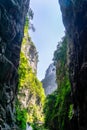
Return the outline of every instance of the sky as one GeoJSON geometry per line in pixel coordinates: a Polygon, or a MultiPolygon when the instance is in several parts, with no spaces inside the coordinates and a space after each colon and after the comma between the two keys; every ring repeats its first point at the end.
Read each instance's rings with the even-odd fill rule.
{"type": "Polygon", "coordinates": [[[37,49],[39,57],[39,60],[37,70],[37,78],[38,76],[39,80],[42,80],[44,78],[46,70],[51,63],[52,63],[53,55],[53,54],[56,49],[56,47],[58,43],[64,35],[64,26],[63,26],[61,13],[59,5],[58,0],[31,0],[30,5],[30,6],[34,13],[34,17],[32,23],[33,23],[36,30],[35,32],[32,32],[30,29],[29,33],[37,49]]]}

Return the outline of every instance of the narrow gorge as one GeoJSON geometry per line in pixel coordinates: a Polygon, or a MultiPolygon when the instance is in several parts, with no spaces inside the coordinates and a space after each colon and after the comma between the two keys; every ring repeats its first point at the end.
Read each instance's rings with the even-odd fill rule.
{"type": "MultiPolygon", "coordinates": [[[[37,77],[37,65],[39,60],[38,55],[39,55],[36,47],[31,38],[29,32],[30,25],[34,26],[30,22],[30,17],[33,17],[33,13],[30,7],[30,0],[0,0],[0,130],[26,130],[26,126],[30,125],[32,128],[32,130],[87,130],[87,94],[87,88],[86,90],[87,82],[87,38],[87,0],[58,0],[61,10],[63,23],[65,27],[65,36],[63,36],[54,51],[52,64],[50,64],[46,71],[45,78],[40,81],[37,77]]],[[[51,45],[49,42],[49,48],[51,45]]],[[[44,49],[43,44],[42,47],[44,49]]],[[[45,56],[45,50],[44,53],[45,56]]]]}

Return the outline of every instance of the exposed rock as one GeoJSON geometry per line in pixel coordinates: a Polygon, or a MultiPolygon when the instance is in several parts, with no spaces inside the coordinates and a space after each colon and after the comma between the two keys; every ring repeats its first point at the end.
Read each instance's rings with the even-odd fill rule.
{"type": "Polygon", "coordinates": [[[50,65],[46,71],[45,77],[42,81],[43,87],[45,91],[46,96],[47,95],[50,94],[56,90],[57,89],[56,76],[56,68],[53,63],[51,64],[50,65]]]}
{"type": "Polygon", "coordinates": [[[29,0],[12,0],[6,1],[8,0],[4,0],[0,1],[0,129],[5,130],[12,130],[15,126],[15,122],[14,111],[15,113],[14,105],[14,101],[16,96],[18,80],[18,75],[17,70],[19,63],[20,51],[23,34],[24,25],[25,21],[25,17],[28,10],[29,0]]]}
{"type": "Polygon", "coordinates": [[[28,60],[29,65],[32,67],[33,72],[37,73],[37,69],[38,57],[38,53],[36,48],[33,42],[32,42],[30,37],[26,35],[23,37],[26,37],[26,42],[23,46],[22,44],[22,53],[23,51],[25,55],[28,60]]]}
{"type": "Polygon", "coordinates": [[[69,37],[69,55],[70,61],[69,65],[70,77],[72,89],[72,94],[74,106],[74,119],[78,121],[73,122],[76,127],[75,126],[74,130],[87,130],[87,0],[59,0],[59,1],[61,8],[63,18],[63,22],[65,26],[67,33],[69,37]]]}
{"type": "Polygon", "coordinates": [[[38,57],[36,48],[29,35],[28,30],[28,25],[29,25],[27,20],[26,18],[26,22],[24,32],[24,37],[22,43],[21,53],[20,56],[19,73],[19,80],[18,89],[19,89],[17,97],[16,108],[17,120],[16,122],[20,129],[26,129],[26,123],[28,122],[32,123],[36,122],[43,121],[44,116],[43,115],[43,107],[42,107],[44,102],[45,94],[44,95],[44,90],[41,83],[37,78],[36,74],[37,70],[37,65],[38,57]],[[22,118],[19,117],[23,117],[23,121],[22,118]],[[21,121],[21,125],[20,123],[21,121]]]}
{"type": "Polygon", "coordinates": [[[35,46],[33,44],[29,46],[29,58],[30,66],[31,66],[33,71],[36,73],[37,73],[37,68],[38,58],[38,54],[35,46]]]}

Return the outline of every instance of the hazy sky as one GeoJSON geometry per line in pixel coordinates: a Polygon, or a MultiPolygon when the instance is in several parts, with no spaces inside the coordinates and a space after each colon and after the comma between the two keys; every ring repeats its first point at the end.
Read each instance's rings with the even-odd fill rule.
{"type": "Polygon", "coordinates": [[[60,41],[62,37],[63,35],[64,37],[64,27],[62,21],[61,14],[58,2],[58,0],[31,0],[30,5],[30,6],[32,9],[34,13],[34,17],[32,23],[34,24],[36,31],[34,32],[30,31],[30,35],[32,39],[32,40],[35,44],[38,52],[39,52],[39,56],[38,71],[37,75],[40,80],[42,80],[44,78],[45,72],[48,67],[50,64],[51,62],[52,64],[53,53],[55,50],[58,43],[58,41],[60,41]]]}

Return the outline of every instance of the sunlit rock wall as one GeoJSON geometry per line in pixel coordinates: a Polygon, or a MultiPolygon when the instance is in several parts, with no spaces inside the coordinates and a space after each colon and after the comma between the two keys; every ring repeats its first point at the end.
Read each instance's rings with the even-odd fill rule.
{"type": "Polygon", "coordinates": [[[25,43],[22,47],[22,51],[23,51],[25,55],[28,60],[28,62],[31,67],[34,73],[35,72],[37,75],[37,71],[38,57],[38,53],[36,48],[33,42],[31,41],[27,38],[26,37],[27,40],[26,45],[25,43]]]}

